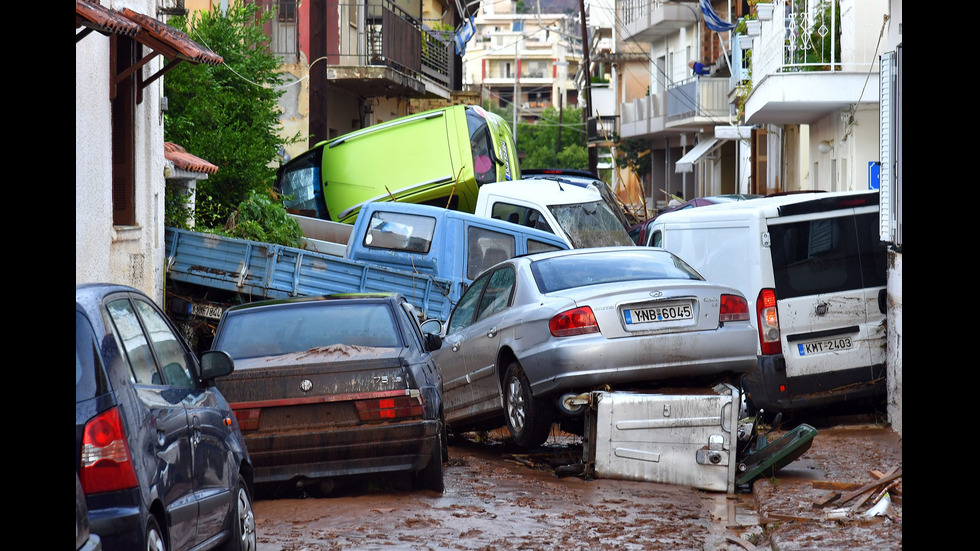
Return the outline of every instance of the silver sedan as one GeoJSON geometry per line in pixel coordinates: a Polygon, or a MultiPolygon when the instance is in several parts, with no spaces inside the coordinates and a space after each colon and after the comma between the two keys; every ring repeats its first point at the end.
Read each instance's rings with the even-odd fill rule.
{"type": "Polygon", "coordinates": [[[456,431],[473,428],[499,426],[502,414],[516,443],[530,448],[545,441],[554,421],[582,415],[569,397],[603,386],[633,387],[728,373],[743,373],[756,364],[756,338],[745,298],[736,289],[709,283],[679,258],[662,249],[628,247],[557,251],[510,259],[487,270],[464,293],[443,330],[443,345],[433,356],[444,377],[444,403],[447,422],[456,431]]]}

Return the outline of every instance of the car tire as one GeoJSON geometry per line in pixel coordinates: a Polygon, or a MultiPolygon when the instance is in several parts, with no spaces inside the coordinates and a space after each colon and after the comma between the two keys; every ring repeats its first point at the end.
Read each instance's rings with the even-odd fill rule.
{"type": "Polygon", "coordinates": [[[504,404],[506,423],[512,437],[517,445],[528,448],[541,445],[549,435],[552,423],[552,417],[545,403],[533,397],[527,377],[522,368],[517,362],[512,362],[508,367],[504,380],[504,404]]]}
{"type": "Polygon", "coordinates": [[[147,524],[145,542],[147,551],[166,551],[166,544],[163,533],[160,528],[159,524],[154,516],[150,514],[147,524]]]}
{"type": "Polygon", "coordinates": [[[427,489],[442,493],[444,492],[443,465],[442,459],[443,455],[443,440],[442,433],[435,435],[432,449],[428,463],[425,468],[415,474],[414,480],[416,489],[427,489]]]}
{"type": "Polygon", "coordinates": [[[234,501],[231,514],[230,538],[223,547],[223,551],[255,551],[257,547],[254,514],[251,498],[243,476],[239,475],[237,489],[233,497],[234,501]]]}

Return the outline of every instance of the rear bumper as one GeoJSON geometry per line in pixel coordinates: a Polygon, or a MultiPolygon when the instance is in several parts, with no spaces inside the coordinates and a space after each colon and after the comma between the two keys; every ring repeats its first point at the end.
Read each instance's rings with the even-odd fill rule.
{"type": "Polygon", "coordinates": [[[114,507],[98,509],[89,509],[90,532],[99,536],[102,548],[107,550],[120,549],[138,549],[144,546],[144,538],[145,528],[142,523],[140,509],[137,505],[133,507],[114,507]]]}
{"type": "Polygon", "coordinates": [[[754,408],[775,412],[782,412],[837,404],[851,400],[868,399],[887,396],[886,366],[882,364],[796,377],[787,377],[783,355],[758,356],[756,367],[743,375],[742,386],[747,399],[754,408]]]}
{"type": "Polygon", "coordinates": [[[732,324],[715,331],[707,331],[678,334],[607,339],[599,335],[588,335],[550,341],[550,346],[534,348],[519,356],[519,360],[527,375],[534,395],[544,395],[561,391],[585,391],[607,383],[611,385],[648,382],[716,375],[726,373],[745,373],[756,366],[756,331],[747,324],[732,324]]]}
{"type": "Polygon", "coordinates": [[[245,438],[254,467],[254,483],[263,483],[285,481],[298,477],[317,478],[343,477],[377,473],[404,471],[417,471],[425,467],[432,455],[432,447],[439,442],[440,421],[427,420],[408,423],[363,426],[304,433],[277,433],[246,434],[245,438]]]}

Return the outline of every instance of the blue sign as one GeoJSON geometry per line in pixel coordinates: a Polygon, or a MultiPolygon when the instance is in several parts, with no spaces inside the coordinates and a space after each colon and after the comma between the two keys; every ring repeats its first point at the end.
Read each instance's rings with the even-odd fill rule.
{"type": "Polygon", "coordinates": [[[868,167],[868,190],[880,190],[880,162],[869,162],[868,167]]]}

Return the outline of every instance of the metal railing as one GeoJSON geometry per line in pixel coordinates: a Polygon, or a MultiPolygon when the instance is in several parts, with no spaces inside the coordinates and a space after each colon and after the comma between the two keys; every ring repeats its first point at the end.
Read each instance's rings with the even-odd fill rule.
{"type": "Polygon", "coordinates": [[[666,108],[666,117],[668,122],[700,117],[709,118],[724,118],[729,116],[731,107],[728,99],[729,85],[729,78],[716,78],[700,76],[695,76],[667,89],[666,108]]]}

